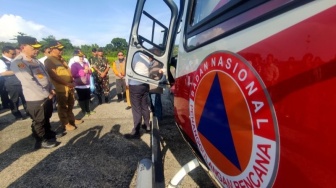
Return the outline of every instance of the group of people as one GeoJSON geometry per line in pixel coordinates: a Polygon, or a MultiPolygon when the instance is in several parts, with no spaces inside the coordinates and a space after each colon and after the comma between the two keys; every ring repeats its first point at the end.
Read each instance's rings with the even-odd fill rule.
{"type": "MultiPolygon", "coordinates": [[[[50,49],[48,57],[44,60],[43,64],[38,60],[36,58],[39,52],[41,46],[35,38],[26,36],[18,36],[18,42],[21,52],[15,58],[10,60],[8,68],[14,75],[20,84],[22,92],[26,102],[25,110],[27,114],[32,120],[32,134],[35,139],[35,148],[50,148],[54,147],[59,143],[55,140],[59,137],[64,135],[66,131],[70,131],[76,129],[76,125],[83,123],[83,120],[77,120],[72,112],[74,105],[74,86],[73,79],[65,61],[61,57],[62,51],[64,47],[57,41],[51,41],[47,44],[49,49],[50,49]],[[50,120],[53,110],[53,100],[56,96],[58,115],[60,119],[62,128],[61,132],[57,133],[51,129],[50,120]]],[[[1,75],[5,77],[7,83],[8,76],[1,75]]]]}
{"type": "MultiPolygon", "coordinates": [[[[84,54],[79,50],[75,50],[74,57],[67,63],[62,57],[62,53],[64,46],[56,40],[50,41],[43,49],[44,57],[37,59],[37,56],[42,46],[35,38],[27,36],[18,36],[17,39],[21,53],[15,54],[15,48],[8,46],[3,48],[0,64],[0,88],[6,91],[1,91],[1,95],[5,95],[9,96],[9,103],[12,113],[16,119],[22,119],[23,116],[18,109],[20,97],[26,113],[32,120],[32,134],[35,139],[35,148],[51,148],[58,145],[57,138],[66,134],[66,131],[71,131],[76,129],[78,124],[83,123],[83,120],[75,118],[73,111],[75,100],[75,92],[78,97],[78,103],[84,115],[89,116],[95,113],[90,107],[90,100],[93,93],[96,95],[100,104],[109,102],[109,95],[110,89],[108,72],[110,68],[107,58],[104,57],[102,48],[92,50],[92,58],[86,59],[84,54]],[[57,111],[61,123],[62,131],[57,133],[51,129],[50,120],[55,104],[57,102],[57,111]],[[91,88],[94,82],[94,90],[91,88]]],[[[124,101],[128,104],[126,109],[132,109],[134,123],[134,127],[131,133],[124,136],[127,138],[140,138],[139,130],[142,125],[146,132],[150,132],[149,115],[150,110],[148,101],[149,97],[149,85],[133,80],[125,80],[125,58],[123,52],[118,52],[118,58],[113,64],[112,68],[116,78],[116,89],[118,102],[124,101]]],[[[145,58],[140,56],[135,62],[140,61],[146,64],[145,68],[138,63],[134,63],[135,69],[149,75],[150,69],[153,69],[153,58],[149,57],[145,58]]],[[[153,99],[157,101],[152,104],[152,109],[157,106],[158,100],[161,105],[161,100],[156,94],[153,99]]],[[[161,119],[162,112],[155,112],[161,119]]],[[[161,68],[158,72],[162,73],[161,68]]],[[[3,105],[7,104],[2,102],[3,105]]]]}

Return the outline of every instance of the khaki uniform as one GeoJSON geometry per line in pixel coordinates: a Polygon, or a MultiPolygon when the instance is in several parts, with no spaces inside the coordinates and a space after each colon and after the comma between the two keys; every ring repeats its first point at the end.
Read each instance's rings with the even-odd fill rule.
{"type": "MultiPolygon", "coordinates": [[[[75,100],[74,95],[74,89],[70,88],[67,86],[59,83],[52,79],[51,80],[51,81],[55,87],[56,95],[56,97],[58,105],[57,109],[59,117],[63,127],[69,124],[73,126],[75,126],[75,118],[73,112],[72,112],[74,105],[75,100]]],[[[49,56],[45,61],[45,66],[48,71],[52,71],[52,69],[56,69],[56,74],[66,82],[71,84],[73,80],[71,74],[70,70],[66,65],[65,66],[61,60],[55,57],[49,56]]]]}

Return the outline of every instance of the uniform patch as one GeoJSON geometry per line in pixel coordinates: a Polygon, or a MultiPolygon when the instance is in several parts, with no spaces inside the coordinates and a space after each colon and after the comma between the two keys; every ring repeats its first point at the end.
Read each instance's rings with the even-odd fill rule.
{"type": "Polygon", "coordinates": [[[19,66],[17,67],[21,69],[25,68],[25,64],[24,63],[20,63],[16,65],[19,66]]]}
{"type": "Polygon", "coordinates": [[[37,68],[36,73],[37,78],[41,79],[44,78],[43,72],[39,69],[38,70],[37,68]]]}
{"type": "Polygon", "coordinates": [[[199,149],[206,163],[217,179],[224,187],[267,187],[272,186],[278,169],[279,157],[279,144],[278,125],[273,106],[265,86],[256,72],[249,63],[239,56],[228,52],[215,52],[204,59],[194,74],[190,92],[189,105],[190,117],[194,136],[199,149]]]}

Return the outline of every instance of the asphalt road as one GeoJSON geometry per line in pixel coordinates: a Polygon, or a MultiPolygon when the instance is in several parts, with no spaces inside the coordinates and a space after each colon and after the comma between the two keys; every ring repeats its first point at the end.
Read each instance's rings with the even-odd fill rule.
{"type": "MultiPolygon", "coordinates": [[[[87,118],[83,118],[84,123],[79,125],[77,129],[68,133],[57,141],[61,142],[57,147],[50,149],[33,150],[34,140],[31,136],[31,132],[30,127],[31,123],[30,119],[15,121],[9,110],[0,112],[0,187],[98,187],[135,187],[136,183],[138,162],[143,158],[147,158],[151,159],[150,135],[143,132],[140,140],[126,140],[123,135],[131,131],[133,124],[131,110],[125,110],[126,103],[116,101],[115,78],[110,74],[111,95],[110,103],[99,105],[97,99],[93,101],[92,106],[97,113],[87,118]]],[[[179,133],[174,123],[172,102],[169,99],[169,92],[166,91],[162,98],[164,113],[164,120],[159,123],[162,148],[164,175],[164,186],[167,186],[169,182],[182,166],[194,158],[194,157],[179,133]]],[[[212,183],[202,169],[198,167],[183,179],[178,187],[213,187],[212,183]]],[[[51,119],[53,129],[57,129],[60,125],[57,113],[55,111],[51,119]]],[[[80,108],[77,105],[74,110],[76,117],[81,118],[80,108]]]]}

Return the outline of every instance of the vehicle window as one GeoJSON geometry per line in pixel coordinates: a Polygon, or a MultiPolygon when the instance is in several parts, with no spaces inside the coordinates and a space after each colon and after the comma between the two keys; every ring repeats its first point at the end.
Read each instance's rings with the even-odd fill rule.
{"type": "Polygon", "coordinates": [[[288,10],[289,10],[312,0],[234,0],[214,0],[210,1],[204,0],[195,0],[193,5],[189,11],[191,12],[189,19],[189,23],[186,27],[186,44],[187,50],[191,50],[211,41],[218,37],[224,37],[245,28],[288,10]]]}
{"type": "Polygon", "coordinates": [[[151,78],[152,79],[157,80],[157,81],[162,79],[163,77],[163,72],[162,67],[163,69],[163,64],[160,62],[154,59],[150,54],[146,54],[141,52],[137,52],[136,54],[135,52],[132,62],[132,68],[134,71],[136,73],[142,76],[151,78]]]}
{"type": "Polygon", "coordinates": [[[147,0],[143,11],[139,25],[138,32],[139,36],[139,40],[142,46],[147,49],[156,49],[156,55],[160,56],[165,50],[167,39],[168,30],[170,22],[171,16],[171,12],[167,6],[165,5],[163,1],[151,0],[147,0]]]}
{"type": "Polygon", "coordinates": [[[221,7],[222,7],[229,3],[230,2],[232,2],[232,0],[210,0],[212,1],[206,0],[197,0],[193,3],[195,3],[194,8],[194,12],[192,17],[192,21],[191,25],[194,25],[198,23],[215,11],[221,7]]]}

